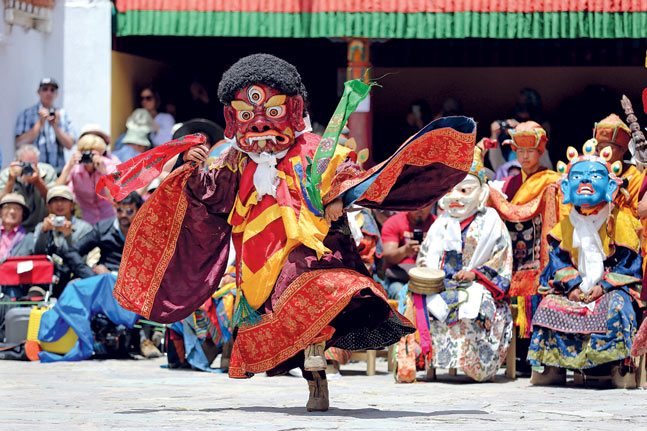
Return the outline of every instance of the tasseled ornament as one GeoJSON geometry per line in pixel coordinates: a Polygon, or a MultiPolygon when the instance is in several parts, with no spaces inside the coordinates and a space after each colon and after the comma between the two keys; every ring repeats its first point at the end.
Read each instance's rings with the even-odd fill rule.
{"type": "Polygon", "coordinates": [[[237,296],[233,316],[233,323],[236,328],[242,324],[249,325],[253,325],[258,323],[262,320],[259,315],[249,304],[246,300],[244,295],[241,291],[237,296]]]}
{"type": "Polygon", "coordinates": [[[523,296],[516,297],[517,301],[517,314],[516,318],[515,323],[519,328],[519,338],[527,338],[527,333],[529,328],[529,324],[527,316],[526,303],[526,298],[523,296]]]}

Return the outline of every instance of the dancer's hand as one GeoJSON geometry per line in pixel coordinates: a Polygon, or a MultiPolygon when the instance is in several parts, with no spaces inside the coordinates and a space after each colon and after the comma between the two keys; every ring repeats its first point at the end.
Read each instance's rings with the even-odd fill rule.
{"type": "Polygon", "coordinates": [[[336,221],[342,216],[343,212],[343,203],[341,197],[332,202],[327,205],[324,210],[324,217],[326,222],[330,225],[332,221],[336,221]]]}
{"type": "Polygon", "coordinates": [[[199,164],[203,162],[207,159],[209,150],[205,144],[201,144],[191,148],[185,153],[184,158],[184,162],[195,162],[199,164]]]}

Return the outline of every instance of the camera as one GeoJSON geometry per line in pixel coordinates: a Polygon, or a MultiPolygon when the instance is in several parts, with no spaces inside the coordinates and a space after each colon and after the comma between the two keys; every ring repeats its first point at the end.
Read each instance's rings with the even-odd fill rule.
{"type": "Polygon", "coordinates": [[[497,120],[497,122],[501,128],[505,130],[512,129],[512,128],[508,122],[504,120],[497,120]]]}
{"type": "Polygon", "coordinates": [[[56,109],[52,107],[53,108],[49,108],[49,117],[50,119],[54,119],[56,114],[56,109]]]}
{"type": "Polygon", "coordinates": [[[89,164],[93,162],[93,152],[91,151],[86,151],[82,152],[81,158],[79,161],[79,163],[85,164],[89,164]]]}
{"type": "Polygon", "coordinates": [[[485,149],[492,149],[497,147],[498,143],[499,142],[495,139],[492,139],[487,138],[483,139],[483,144],[485,149]]]}
{"type": "Polygon", "coordinates": [[[420,244],[422,243],[424,234],[423,230],[418,229],[414,229],[413,234],[413,239],[419,243],[420,244]]]}
{"type": "Polygon", "coordinates": [[[55,216],[52,221],[52,225],[55,227],[59,227],[63,226],[66,219],[65,216],[55,216]]]}
{"type": "Polygon", "coordinates": [[[22,175],[28,176],[32,176],[34,174],[34,170],[32,164],[28,162],[22,162],[21,161],[20,166],[22,170],[22,175]]]}

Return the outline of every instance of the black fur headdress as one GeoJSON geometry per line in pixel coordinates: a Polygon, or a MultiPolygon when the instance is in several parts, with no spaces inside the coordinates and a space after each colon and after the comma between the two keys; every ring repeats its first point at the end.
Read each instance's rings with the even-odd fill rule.
{"type": "Polygon", "coordinates": [[[234,98],[236,92],[253,84],[261,83],[269,86],[288,96],[301,95],[306,101],[307,93],[296,67],[284,60],[269,54],[254,54],[242,58],[225,71],[219,84],[218,91],[218,97],[223,104],[229,105],[234,98]]]}

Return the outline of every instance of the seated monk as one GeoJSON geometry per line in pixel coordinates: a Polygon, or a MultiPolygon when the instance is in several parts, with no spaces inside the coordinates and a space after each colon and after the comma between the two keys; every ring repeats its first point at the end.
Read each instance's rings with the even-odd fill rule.
{"type": "Polygon", "coordinates": [[[547,234],[561,217],[559,204],[558,189],[555,184],[561,178],[558,173],[540,165],[540,159],[545,152],[548,141],[546,132],[538,123],[528,121],[519,124],[509,132],[511,139],[509,143],[516,154],[521,167],[521,173],[504,179],[501,192],[493,186],[490,195],[491,203],[504,221],[509,232],[513,249],[513,260],[512,275],[509,295],[512,303],[517,309],[515,325],[519,327],[519,339],[516,346],[518,362],[516,368],[521,373],[530,372],[530,367],[525,360],[531,333],[530,326],[533,314],[541,300],[541,295],[537,294],[540,273],[548,260],[548,245],[545,240],[547,234]]]}
{"type": "Polygon", "coordinates": [[[510,283],[513,256],[510,237],[505,225],[495,210],[485,206],[489,195],[489,190],[481,163],[480,149],[476,148],[472,169],[465,179],[442,198],[440,205],[445,210],[433,224],[422,244],[417,260],[417,265],[445,271],[444,289],[440,294],[425,295],[410,293],[415,311],[415,322],[420,335],[422,353],[429,353],[429,337],[431,342],[431,354],[427,358],[429,367],[440,368],[457,368],[476,381],[486,381],[494,376],[505,358],[512,336],[513,322],[507,294],[510,283]]]}
{"type": "Polygon", "coordinates": [[[551,248],[549,261],[540,278],[541,290],[547,293],[532,319],[533,331],[528,356],[531,365],[545,365],[543,374],[534,371],[530,382],[535,385],[565,383],[566,369],[581,370],[590,376],[611,375],[615,387],[635,387],[635,381],[625,366],[630,357],[630,352],[637,325],[637,312],[641,273],[640,243],[636,231],[640,225],[628,209],[612,205],[622,181],[618,176],[623,170],[620,160],[609,165],[613,153],[607,147],[596,153],[597,140],[591,139],[585,143],[582,157],[571,146],[567,151],[570,164],[558,163],[558,171],[564,174],[560,184],[565,203],[573,206],[569,214],[554,227],[548,238],[551,248]]]}

